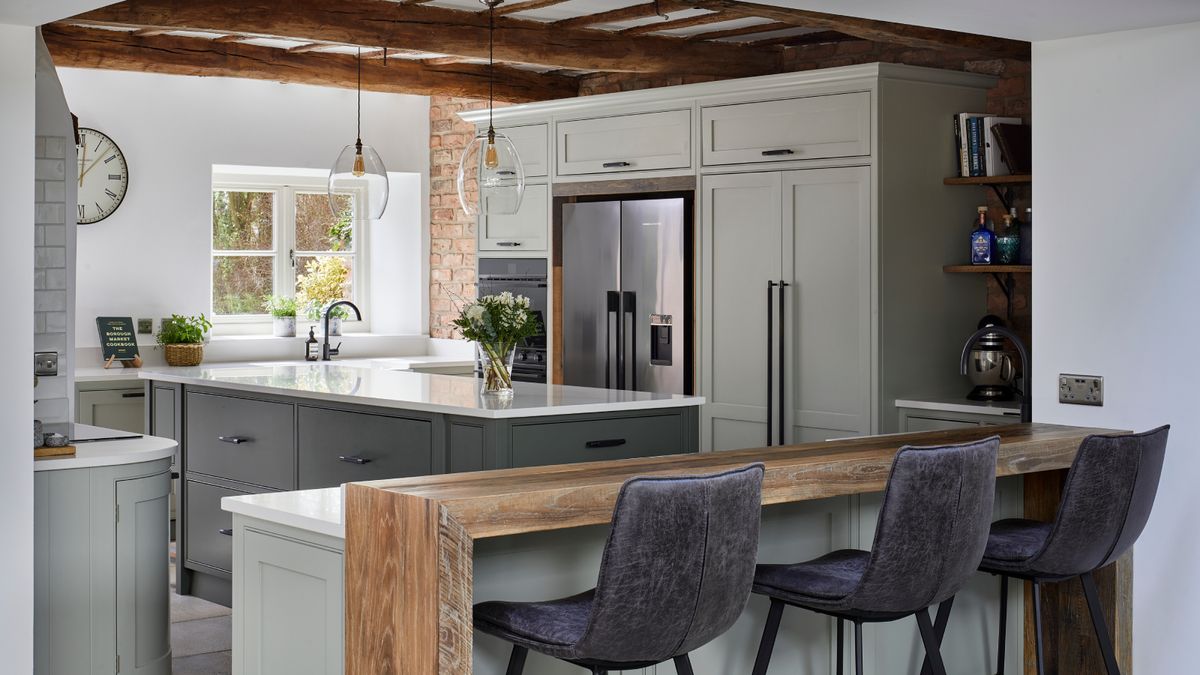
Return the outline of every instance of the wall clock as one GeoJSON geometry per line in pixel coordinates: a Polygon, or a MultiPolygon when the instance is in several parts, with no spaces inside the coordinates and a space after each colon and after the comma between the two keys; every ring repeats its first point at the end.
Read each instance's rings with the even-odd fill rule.
{"type": "Polygon", "coordinates": [[[78,150],[78,173],[77,220],[78,224],[92,224],[107,218],[120,206],[128,190],[128,167],[122,151],[110,137],[97,130],[81,127],[79,131],[80,143],[78,150]]]}

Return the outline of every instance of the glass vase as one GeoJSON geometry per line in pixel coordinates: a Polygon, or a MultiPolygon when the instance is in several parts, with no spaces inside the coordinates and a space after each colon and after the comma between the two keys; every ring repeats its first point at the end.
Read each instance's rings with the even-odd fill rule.
{"type": "Polygon", "coordinates": [[[515,346],[503,351],[502,346],[482,343],[477,343],[478,358],[482,374],[482,380],[481,393],[489,396],[512,397],[513,393],[512,382],[512,371],[516,350],[515,346]]]}

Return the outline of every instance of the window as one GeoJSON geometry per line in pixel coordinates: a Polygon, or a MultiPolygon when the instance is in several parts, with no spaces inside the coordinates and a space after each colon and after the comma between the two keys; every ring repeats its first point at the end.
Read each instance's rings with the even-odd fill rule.
{"type": "Polygon", "coordinates": [[[352,192],[338,195],[336,216],[332,210],[323,182],[314,178],[272,181],[260,176],[248,176],[243,180],[215,180],[212,195],[212,249],[211,314],[217,324],[245,324],[248,331],[269,322],[265,301],[272,295],[295,298],[298,302],[298,318],[315,318],[321,307],[337,299],[352,299],[366,314],[364,235],[355,216],[362,196],[352,192]]]}

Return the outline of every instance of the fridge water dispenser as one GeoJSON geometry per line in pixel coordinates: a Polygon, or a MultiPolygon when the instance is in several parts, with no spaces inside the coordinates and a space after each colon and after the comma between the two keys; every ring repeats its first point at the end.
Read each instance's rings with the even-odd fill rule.
{"type": "Polygon", "coordinates": [[[666,315],[652,314],[650,318],[650,364],[657,366],[672,366],[672,315],[666,315]]]}

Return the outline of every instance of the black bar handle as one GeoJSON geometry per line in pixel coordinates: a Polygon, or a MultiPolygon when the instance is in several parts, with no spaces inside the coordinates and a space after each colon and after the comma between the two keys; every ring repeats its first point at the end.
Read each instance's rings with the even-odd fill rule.
{"type": "Polygon", "coordinates": [[[773,380],[774,370],[774,326],[773,315],[774,289],[777,284],[773,281],[768,281],[767,288],[767,325],[766,329],[767,343],[767,447],[773,446],[773,404],[774,384],[773,380]]]}
{"type": "Polygon", "coordinates": [[[251,442],[251,438],[243,436],[218,436],[219,441],[236,445],[251,442]]]}
{"type": "Polygon", "coordinates": [[[773,156],[786,156],[795,154],[794,150],[788,149],[775,149],[771,150],[766,150],[761,153],[764,156],[770,157],[773,156]]]}
{"type": "Polygon", "coordinates": [[[227,536],[233,536],[233,528],[222,528],[218,530],[219,534],[227,536]]]}
{"type": "Polygon", "coordinates": [[[590,449],[618,447],[626,444],[627,440],[623,438],[617,439],[607,439],[590,441],[586,442],[585,447],[590,449]]]}
{"type": "MultiPolygon", "coordinates": [[[[638,360],[637,355],[637,322],[636,293],[626,290],[623,294],[623,314],[629,314],[631,318],[626,331],[630,337],[629,358],[630,383],[629,390],[636,391],[638,386],[637,379],[638,360]]],[[[623,361],[621,370],[624,370],[626,365],[623,361]]]]}
{"type": "Polygon", "coordinates": [[[521,246],[521,243],[516,241],[501,241],[496,243],[496,245],[502,247],[517,247],[521,246]]]}
{"type": "MultiPolygon", "coordinates": [[[[612,374],[613,346],[612,341],[613,325],[612,318],[616,317],[619,325],[620,297],[617,291],[606,291],[605,369],[605,389],[612,389],[612,374]]],[[[623,382],[623,376],[618,372],[617,383],[617,388],[620,389],[623,382]]],[[[617,360],[619,365],[620,359],[618,355],[617,360]]]]}
{"type": "Polygon", "coordinates": [[[144,398],[146,394],[143,390],[139,392],[128,392],[122,393],[122,398],[144,398]]]}
{"type": "Polygon", "coordinates": [[[603,168],[618,168],[627,167],[631,166],[631,163],[627,161],[616,161],[614,162],[607,162],[602,164],[603,168]]]}
{"type": "Polygon", "coordinates": [[[786,345],[786,326],[785,313],[787,288],[791,285],[782,279],[779,284],[779,407],[779,441],[781,445],[785,444],[786,418],[786,386],[787,380],[785,363],[786,345]]]}
{"type": "Polygon", "coordinates": [[[338,460],[342,462],[360,465],[364,465],[370,463],[371,459],[355,455],[339,455],[338,460]]]}

